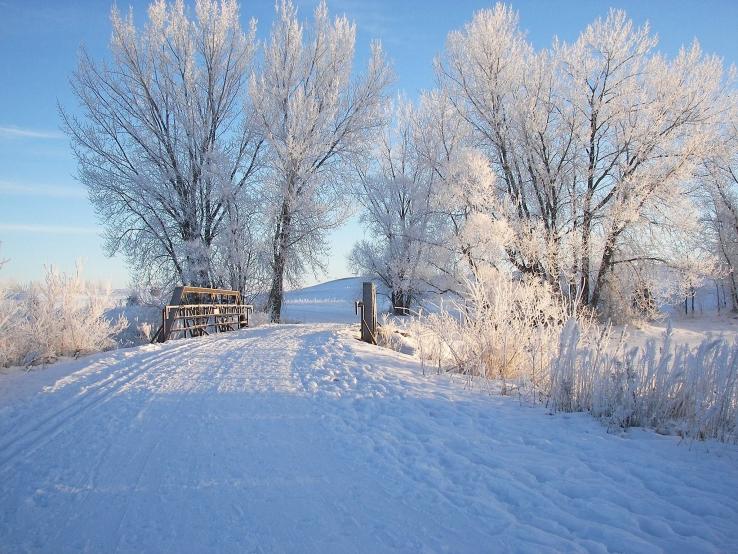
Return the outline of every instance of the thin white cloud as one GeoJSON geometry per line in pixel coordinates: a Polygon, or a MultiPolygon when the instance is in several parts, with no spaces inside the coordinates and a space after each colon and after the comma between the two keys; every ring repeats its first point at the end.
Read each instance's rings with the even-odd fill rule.
{"type": "Polygon", "coordinates": [[[411,44],[416,40],[418,30],[413,27],[402,26],[401,16],[395,11],[384,11],[377,8],[373,0],[334,0],[330,5],[332,13],[345,14],[349,20],[355,20],[359,30],[367,33],[372,40],[379,39],[384,44],[389,44],[400,46],[411,44]]]}
{"type": "Polygon", "coordinates": [[[0,224],[0,232],[9,232],[28,233],[54,235],[60,234],[67,235],[95,235],[100,233],[100,229],[93,227],[85,227],[54,225],[26,224],[0,224]]]}
{"type": "Polygon", "coordinates": [[[35,196],[59,198],[86,198],[87,194],[84,188],[81,187],[58,185],[34,184],[22,183],[0,180],[0,195],[29,196],[35,196]]]}
{"type": "Polygon", "coordinates": [[[27,138],[50,139],[63,139],[65,135],[58,131],[48,130],[40,130],[25,128],[14,126],[0,126],[0,137],[11,138],[27,138]]]}

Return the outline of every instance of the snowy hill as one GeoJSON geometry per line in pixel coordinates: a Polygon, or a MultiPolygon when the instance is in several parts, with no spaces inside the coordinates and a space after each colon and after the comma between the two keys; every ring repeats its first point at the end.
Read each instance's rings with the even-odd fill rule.
{"type": "Polygon", "coordinates": [[[282,315],[284,321],[306,323],[354,323],[358,321],[354,308],[354,301],[362,298],[362,282],[366,279],[359,277],[349,277],[335,280],[291,291],[286,292],[282,315]]]}

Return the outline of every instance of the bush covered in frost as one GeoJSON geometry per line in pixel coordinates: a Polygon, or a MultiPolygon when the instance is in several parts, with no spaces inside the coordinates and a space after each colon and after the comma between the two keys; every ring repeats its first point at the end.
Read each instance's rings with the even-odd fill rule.
{"type": "Polygon", "coordinates": [[[724,441],[735,441],[738,437],[738,346],[723,339],[706,339],[696,348],[673,344],[671,326],[667,330],[661,342],[652,339],[642,348],[625,348],[622,340],[613,348],[608,342],[608,331],[602,332],[596,340],[584,340],[577,321],[570,320],[561,332],[559,353],[550,365],[545,390],[548,405],[552,410],[571,411],[587,411],[617,427],[643,426],[655,428],[660,432],[677,434],[700,439],[712,438],[724,441]]]}
{"type": "Polygon", "coordinates": [[[20,288],[0,291],[0,366],[19,365],[29,366],[49,362],[61,356],[73,356],[105,350],[117,346],[113,337],[127,327],[127,320],[123,315],[112,321],[106,317],[106,312],[112,303],[109,289],[84,280],[79,266],[73,275],[68,275],[51,268],[47,268],[44,280],[20,288]]]}
{"type": "Polygon", "coordinates": [[[549,285],[534,278],[514,278],[508,273],[491,268],[474,272],[474,277],[465,281],[463,291],[451,300],[419,318],[419,323],[408,326],[407,333],[411,336],[420,357],[426,361],[472,378],[481,377],[501,380],[506,391],[508,382],[517,381],[522,377],[537,382],[543,369],[557,353],[559,332],[571,313],[571,304],[553,293],[549,285]]]}
{"type": "Polygon", "coordinates": [[[591,315],[579,310],[538,280],[518,278],[496,270],[477,273],[466,285],[464,295],[426,315],[420,314],[404,325],[392,320],[384,320],[379,342],[397,350],[406,350],[409,342],[422,361],[424,370],[453,372],[465,376],[470,382],[477,378],[496,381],[502,394],[517,393],[535,402],[542,402],[554,411],[587,411],[614,427],[648,426],[662,432],[703,439],[712,438],[725,441],[738,440],[738,346],[721,339],[707,339],[696,348],[673,344],[670,328],[661,342],[650,340],[644,348],[627,348],[624,335],[615,338],[610,327],[598,326],[591,315]]]}

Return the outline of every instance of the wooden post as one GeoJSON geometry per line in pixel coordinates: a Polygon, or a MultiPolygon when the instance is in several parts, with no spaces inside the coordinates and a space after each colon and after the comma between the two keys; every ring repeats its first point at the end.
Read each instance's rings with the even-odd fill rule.
{"type": "Polygon", "coordinates": [[[377,310],[376,299],[376,287],[374,283],[370,282],[363,282],[363,303],[361,327],[361,340],[376,345],[377,310]]]}
{"type": "MultiPolygon", "coordinates": [[[[171,310],[167,319],[163,322],[162,329],[162,333],[159,338],[159,342],[166,342],[169,338],[172,331],[177,320],[177,310],[171,310]]],[[[184,287],[176,287],[173,292],[169,305],[177,305],[181,303],[183,294],[184,287]]]]}

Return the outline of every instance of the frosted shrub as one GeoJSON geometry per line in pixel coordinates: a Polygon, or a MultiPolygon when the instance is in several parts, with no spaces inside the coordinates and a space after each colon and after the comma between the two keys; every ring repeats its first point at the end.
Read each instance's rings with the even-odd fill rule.
{"type": "Polygon", "coordinates": [[[152,335],[152,323],[145,321],[137,324],[136,328],[140,339],[147,341],[151,341],[152,335]]]}
{"type": "Polygon", "coordinates": [[[660,343],[651,339],[644,348],[623,349],[623,340],[614,349],[609,343],[609,334],[603,331],[595,341],[583,340],[578,324],[572,320],[562,330],[558,356],[552,360],[546,392],[550,409],[565,411],[587,411],[617,427],[650,426],[662,432],[702,439],[713,438],[724,441],[735,441],[738,437],[738,345],[719,339],[706,339],[696,348],[690,349],[687,345],[673,346],[670,327],[660,343]]]}
{"type": "Polygon", "coordinates": [[[51,361],[60,356],[74,356],[104,350],[115,347],[114,335],[125,329],[128,323],[122,315],[113,323],[104,316],[111,303],[110,290],[93,284],[82,279],[80,267],[73,275],[62,274],[52,268],[47,269],[44,281],[37,283],[32,283],[11,297],[9,302],[12,307],[3,340],[0,344],[0,360],[3,365],[32,365],[51,361]]]}
{"type": "Polygon", "coordinates": [[[0,368],[8,365],[19,356],[20,344],[15,338],[16,333],[18,305],[10,291],[0,286],[0,368]]]}
{"type": "Polygon", "coordinates": [[[380,346],[401,352],[405,349],[405,341],[402,339],[408,336],[403,326],[393,318],[389,317],[388,314],[382,314],[379,319],[376,337],[376,343],[380,346]]]}
{"type": "Polygon", "coordinates": [[[443,366],[443,361],[451,358],[451,352],[442,336],[437,331],[438,327],[435,314],[431,314],[428,319],[429,325],[420,318],[415,318],[411,319],[407,326],[408,335],[415,346],[417,354],[421,359],[423,374],[429,372],[441,373],[443,366]]]}
{"type": "Polygon", "coordinates": [[[422,330],[415,333],[419,337],[424,335],[428,360],[437,355],[439,362],[448,369],[472,378],[477,376],[502,380],[504,391],[509,380],[538,382],[543,376],[543,369],[556,354],[560,330],[569,313],[566,302],[555,295],[547,284],[533,278],[515,279],[507,273],[493,269],[475,271],[473,279],[466,280],[459,299],[422,319],[422,330]]]}
{"type": "Polygon", "coordinates": [[[130,304],[130,297],[124,302],[119,302],[106,310],[104,316],[107,321],[116,322],[122,316],[128,321],[128,326],[110,338],[120,347],[129,347],[149,343],[161,324],[161,308],[156,306],[130,304]]]}
{"type": "Polygon", "coordinates": [[[660,432],[702,439],[738,441],[738,345],[722,339],[706,339],[696,348],[674,344],[670,327],[661,341],[651,340],[643,347],[626,348],[625,332],[615,336],[611,327],[595,325],[591,317],[574,309],[539,281],[513,278],[501,272],[489,271],[466,284],[465,294],[449,308],[443,308],[432,314],[416,318],[404,327],[423,363],[464,375],[470,380],[477,377],[498,381],[503,395],[513,389],[542,401],[553,411],[587,411],[613,427],[624,428],[637,426],[653,428],[660,432]]]}
{"type": "Polygon", "coordinates": [[[270,323],[270,316],[267,312],[259,310],[254,310],[249,317],[249,327],[256,327],[264,325],[270,323]]]}
{"type": "Polygon", "coordinates": [[[398,316],[384,314],[380,316],[376,339],[378,345],[387,348],[406,354],[418,356],[423,364],[423,373],[426,374],[426,361],[431,360],[439,360],[438,348],[443,346],[436,336],[428,326],[426,318],[421,313],[408,310],[406,314],[414,317],[398,316]]]}
{"type": "MultiPolygon", "coordinates": [[[[0,368],[5,366],[18,357],[20,348],[19,342],[15,338],[15,331],[17,324],[17,320],[18,304],[11,290],[0,282],[0,368]]],[[[0,259],[0,270],[7,262],[7,260],[0,259]]]]}

